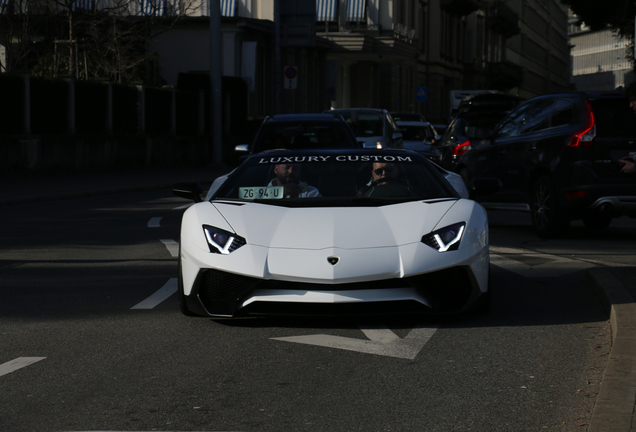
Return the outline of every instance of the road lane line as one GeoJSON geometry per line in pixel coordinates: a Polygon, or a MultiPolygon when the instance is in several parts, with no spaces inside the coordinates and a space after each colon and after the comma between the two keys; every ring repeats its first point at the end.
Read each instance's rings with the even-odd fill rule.
{"type": "Polygon", "coordinates": [[[47,357],[20,357],[13,360],[0,365],[0,376],[13,372],[17,370],[25,367],[42,360],[47,357]]]}
{"type": "Polygon", "coordinates": [[[169,239],[161,239],[160,241],[164,244],[172,256],[173,257],[178,257],[179,253],[179,243],[173,240],[169,239]]]}
{"type": "Polygon", "coordinates": [[[384,343],[393,342],[400,340],[398,336],[387,327],[383,326],[370,326],[366,325],[364,326],[360,326],[360,328],[369,339],[374,342],[384,343]]]}
{"type": "Polygon", "coordinates": [[[132,309],[152,309],[175,293],[177,292],[177,278],[171,278],[162,288],[146,299],[131,308],[132,309]]]}
{"type": "Polygon", "coordinates": [[[160,222],[162,218],[163,217],[152,217],[148,222],[148,228],[159,228],[160,226],[160,222]]]}

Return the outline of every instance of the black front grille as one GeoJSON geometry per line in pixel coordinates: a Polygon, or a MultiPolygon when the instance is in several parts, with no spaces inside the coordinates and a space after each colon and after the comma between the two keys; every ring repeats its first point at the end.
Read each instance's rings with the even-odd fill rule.
{"type": "MultiPolygon", "coordinates": [[[[458,312],[464,309],[476,288],[476,281],[467,267],[458,267],[407,278],[339,284],[317,284],[259,279],[211,269],[202,269],[195,284],[199,299],[209,313],[224,315],[234,315],[237,301],[255,289],[274,289],[308,291],[331,291],[385,289],[409,287],[416,288],[433,306],[432,310],[439,313],[458,312]]],[[[292,313],[301,315],[308,314],[329,315],[333,314],[366,313],[375,314],[393,312],[398,309],[405,311],[412,309],[420,311],[427,308],[414,300],[407,302],[384,302],[375,304],[325,305],[279,304],[270,302],[253,304],[238,313],[255,314],[287,314],[292,313]]]]}
{"type": "Polygon", "coordinates": [[[199,290],[198,294],[204,304],[216,301],[221,301],[236,300],[243,293],[259,282],[258,279],[221,271],[210,269],[206,269],[201,272],[200,277],[199,290]]]}

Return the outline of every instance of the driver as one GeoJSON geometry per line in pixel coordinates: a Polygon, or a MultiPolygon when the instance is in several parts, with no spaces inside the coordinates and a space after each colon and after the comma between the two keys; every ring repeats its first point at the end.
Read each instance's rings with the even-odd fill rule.
{"type": "Polygon", "coordinates": [[[398,178],[399,174],[398,166],[393,163],[379,162],[374,162],[372,168],[372,179],[367,185],[368,188],[360,196],[367,197],[411,197],[413,196],[406,182],[398,178]]]}
{"type": "Polygon", "coordinates": [[[398,174],[398,169],[396,165],[392,163],[377,162],[373,164],[372,175],[373,179],[375,180],[377,185],[386,184],[392,178],[397,178],[398,174]]]}
{"type": "Polygon", "coordinates": [[[302,172],[302,164],[278,164],[274,166],[274,173],[276,176],[267,186],[284,186],[284,196],[287,198],[294,198],[298,197],[302,198],[311,197],[321,197],[321,195],[317,188],[311,186],[306,182],[301,182],[300,179],[302,172]]]}

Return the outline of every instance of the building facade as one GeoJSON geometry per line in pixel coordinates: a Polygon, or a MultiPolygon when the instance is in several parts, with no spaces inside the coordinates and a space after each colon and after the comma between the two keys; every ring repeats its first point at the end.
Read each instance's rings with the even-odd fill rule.
{"type": "MultiPolygon", "coordinates": [[[[570,58],[567,29],[568,21],[567,9],[555,0],[220,0],[222,40],[212,42],[222,45],[223,59],[221,69],[224,76],[243,79],[245,83],[248,117],[254,119],[277,113],[320,112],[330,108],[353,107],[372,107],[398,111],[421,112],[434,123],[446,122],[450,106],[450,90],[486,89],[506,92],[525,99],[550,91],[567,89],[570,84],[570,58]]],[[[143,7],[138,15],[185,14],[176,24],[153,39],[150,49],[158,54],[157,70],[165,84],[177,87],[185,75],[203,75],[210,71],[210,31],[209,8],[217,0],[188,0],[187,12],[180,11],[177,0],[141,0],[142,5],[153,5],[150,9],[143,7]]],[[[76,0],[83,4],[94,0],[76,0]]]]}
{"type": "Polygon", "coordinates": [[[612,90],[626,85],[634,81],[634,75],[628,51],[633,48],[626,39],[617,35],[610,29],[593,31],[583,23],[579,22],[578,17],[570,12],[568,32],[570,37],[572,73],[571,82],[573,88],[579,90],[612,90]]]}

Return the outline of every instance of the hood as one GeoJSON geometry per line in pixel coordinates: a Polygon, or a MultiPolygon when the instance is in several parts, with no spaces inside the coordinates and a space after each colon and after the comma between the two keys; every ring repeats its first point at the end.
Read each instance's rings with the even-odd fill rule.
{"type": "Polygon", "coordinates": [[[439,221],[457,201],[449,200],[433,203],[419,201],[375,207],[321,208],[288,208],[280,206],[251,203],[241,205],[225,204],[219,201],[213,204],[237,234],[245,238],[249,244],[273,248],[308,249],[342,248],[347,249],[389,247],[399,246],[420,241],[423,235],[435,229],[439,221]]]}

